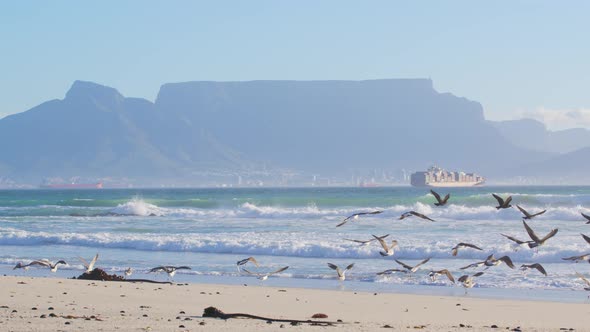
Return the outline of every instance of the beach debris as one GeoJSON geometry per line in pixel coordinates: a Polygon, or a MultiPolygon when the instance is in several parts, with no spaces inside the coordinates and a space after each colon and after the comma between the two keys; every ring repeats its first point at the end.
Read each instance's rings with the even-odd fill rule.
{"type": "MultiPolygon", "coordinates": [[[[89,273],[85,272],[77,277],[73,277],[72,279],[88,280],[107,281],[133,282],[157,283],[158,284],[172,284],[171,282],[165,281],[157,281],[146,279],[127,279],[121,276],[114,274],[109,274],[100,268],[96,268],[89,273]]],[[[64,292],[63,295],[68,294],[64,292]]]]}
{"type": "Polygon", "coordinates": [[[225,313],[219,309],[211,306],[206,308],[205,307],[202,317],[214,318],[218,318],[226,320],[232,318],[245,318],[263,320],[269,322],[276,322],[291,323],[291,325],[306,324],[329,326],[337,324],[341,324],[339,322],[325,321],[298,320],[286,319],[277,319],[259,316],[243,313],[225,313]]]}
{"type": "Polygon", "coordinates": [[[391,329],[395,328],[387,324],[381,327],[384,328],[393,328],[391,329]]]}
{"type": "Polygon", "coordinates": [[[316,313],[311,316],[311,318],[318,319],[323,319],[328,318],[328,315],[327,315],[323,313],[316,313]]]}

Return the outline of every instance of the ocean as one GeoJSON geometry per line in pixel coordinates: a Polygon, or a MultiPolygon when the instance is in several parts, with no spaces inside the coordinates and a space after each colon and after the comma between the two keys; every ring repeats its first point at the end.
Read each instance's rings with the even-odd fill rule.
{"type": "Polygon", "coordinates": [[[465,289],[442,278],[432,281],[427,275],[430,270],[449,269],[457,279],[463,274],[485,271],[467,296],[501,297],[566,301],[586,301],[588,294],[582,289],[585,285],[574,273],[579,272],[590,278],[589,262],[572,263],[561,258],[590,253],[590,246],[579,234],[590,234],[590,227],[579,212],[590,213],[590,187],[501,187],[486,186],[467,188],[440,188],[440,194],[451,193],[448,206],[436,207],[428,189],[408,187],[344,188],[108,189],[74,190],[0,190],[0,274],[71,278],[82,273],[85,267],[76,257],[81,256],[88,260],[99,252],[100,257],[96,266],[110,273],[122,274],[129,266],[135,270],[133,278],[149,278],[161,281],[168,280],[167,274],[147,274],[150,268],[161,265],[188,265],[192,270],[180,270],[174,278],[175,282],[239,284],[449,295],[463,295],[465,289]],[[531,212],[547,209],[547,213],[527,222],[541,237],[556,227],[559,233],[538,249],[516,248],[501,233],[529,241],[516,203],[531,212]],[[287,265],[289,269],[262,282],[237,270],[236,261],[254,255],[261,267],[247,266],[250,271],[267,272],[287,265]],[[378,242],[361,245],[344,239],[369,240],[373,234],[379,236],[389,234],[388,241],[395,239],[400,243],[393,256],[382,258],[378,242]],[[31,267],[28,271],[11,269],[18,262],[29,262],[37,259],[64,260],[69,263],[54,274],[45,269],[31,267]],[[487,269],[479,268],[459,270],[464,266],[484,259],[492,253],[497,257],[508,255],[518,268],[510,269],[505,264],[487,269]],[[378,276],[377,272],[400,267],[394,259],[413,265],[426,258],[432,258],[415,273],[378,276]],[[513,197],[513,208],[498,210],[491,193],[513,197]],[[327,267],[328,262],[342,267],[354,263],[344,282],[339,282],[334,271],[327,267]],[[383,209],[382,214],[363,216],[340,227],[334,227],[350,214],[383,209]],[[468,242],[481,247],[483,251],[464,249],[454,258],[450,249],[459,242],[468,242]],[[398,219],[401,213],[414,209],[436,220],[431,222],[416,218],[398,219]],[[518,269],[520,264],[541,263],[549,273],[546,277],[535,270],[525,272],[518,269]]]}

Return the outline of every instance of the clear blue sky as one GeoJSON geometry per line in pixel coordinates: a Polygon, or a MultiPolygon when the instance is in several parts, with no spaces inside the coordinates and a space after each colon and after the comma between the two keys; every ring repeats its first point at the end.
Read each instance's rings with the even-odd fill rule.
{"type": "Polygon", "coordinates": [[[272,1],[44,1],[5,1],[0,3],[0,90],[0,117],[26,110],[46,100],[62,98],[74,79],[88,80],[114,87],[125,95],[154,100],[161,83],[200,80],[219,80],[294,79],[298,80],[398,78],[431,77],[437,90],[463,96],[483,103],[487,119],[519,118],[525,113],[578,111],[578,116],[590,116],[590,18],[590,1],[415,1],[272,1]]]}

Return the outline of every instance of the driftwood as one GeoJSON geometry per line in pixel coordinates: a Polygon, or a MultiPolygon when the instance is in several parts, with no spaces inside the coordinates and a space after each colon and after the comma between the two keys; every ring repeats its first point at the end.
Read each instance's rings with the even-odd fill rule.
{"type": "Polygon", "coordinates": [[[299,324],[307,324],[327,326],[332,326],[336,324],[341,324],[341,322],[324,321],[310,320],[301,320],[281,319],[277,319],[265,317],[242,313],[226,313],[214,307],[208,307],[204,309],[202,317],[214,318],[218,318],[226,320],[232,318],[246,318],[262,320],[269,322],[279,322],[290,323],[294,325],[299,324]]]}
{"type": "Polygon", "coordinates": [[[127,279],[124,277],[114,274],[109,274],[100,268],[96,268],[89,273],[85,272],[76,278],[75,276],[74,279],[86,280],[107,281],[130,282],[142,282],[147,283],[168,284],[173,284],[170,282],[165,282],[157,281],[146,279],[127,279]]]}

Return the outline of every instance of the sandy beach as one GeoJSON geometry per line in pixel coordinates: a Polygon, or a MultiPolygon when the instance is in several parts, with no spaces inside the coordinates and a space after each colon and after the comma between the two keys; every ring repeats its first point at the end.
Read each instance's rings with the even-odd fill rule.
{"type": "Polygon", "coordinates": [[[590,304],[482,299],[467,296],[451,297],[288,288],[275,288],[256,285],[164,284],[109,282],[64,279],[3,276],[1,280],[0,297],[0,329],[4,331],[175,331],[275,331],[281,328],[296,330],[314,330],[371,331],[392,328],[397,330],[452,331],[486,331],[495,330],[552,331],[563,330],[590,331],[590,304]],[[292,325],[284,322],[269,323],[263,320],[241,319],[222,320],[202,317],[203,309],[211,305],[227,313],[245,313],[273,318],[303,320],[309,320],[313,314],[322,313],[328,316],[322,320],[337,322],[332,326],[316,326],[309,324],[292,325]]]}

